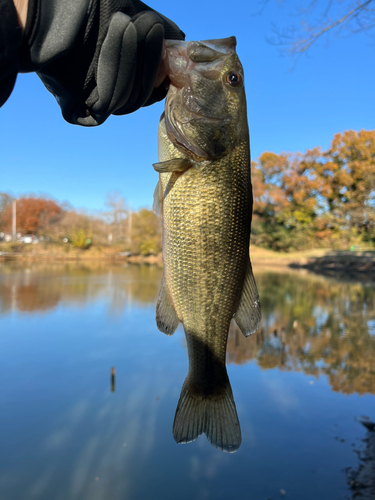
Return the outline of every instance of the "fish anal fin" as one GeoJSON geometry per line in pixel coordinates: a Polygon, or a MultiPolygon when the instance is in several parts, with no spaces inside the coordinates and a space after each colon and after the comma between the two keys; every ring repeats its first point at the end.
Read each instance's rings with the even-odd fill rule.
{"type": "Polygon", "coordinates": [[[234,316],[234,319],[244,336],[247,337],[254,333],[259,327],[261,319],[261,312],[260,301],[255,281],[252,270],[250,258],[247,265],[242,294],[238,308],[234,316]]]}
{"type": "Polygon", "coordinates": [[[172,335],[175,331],[179,324],[179,320],[176,313],[173,305],[167,291],[164,278],[163,276],[157,302],[156,311],[156,320],[157,326],[159,330],[167,335],[172,335]]]}
{"type": "Polygon", "coordinates": [[[189,169],[192,165],[191,160],[184,158],[177,158],[169,160],[153,164],[153,168],[160,173],[176,172],[181,173],[189,169]]]}
{"type": "Polygon", "coordinates": [[[237,451],[241,443],[241,430],[229,381],[225,390],[221,393],[220,397],[211,396],[201,397],[194,395],[189,389],[189,381],[186,379],[182,388],[180,397],[176,411],[173,427],[173,435],[176,442],[180,444],[185,444],[194,441],[200,434],[205,433],[210,444],[223,451],[230,453],[237,451]]]}

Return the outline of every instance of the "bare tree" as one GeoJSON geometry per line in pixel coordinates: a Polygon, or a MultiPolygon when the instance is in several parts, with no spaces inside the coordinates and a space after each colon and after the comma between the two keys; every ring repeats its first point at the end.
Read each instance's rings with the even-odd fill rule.
{"type": "MultiPolygon", "coordinates": [[[[350,33],[369,32],[375,28],[375,0],[327,0],[321,1],[315,0],[311,0],[308,6],[304,9],[299,6],[295,10],[300,20],[299,27],[291,26],[282,28],[274,26],[274,37],[269,39],[270,43],[284,46],[287,52],[293,55],[299,55],[305,52],[318,40],[332,32],[345,31],[350,33]]],[[[261,12],[269,1],[270,0],[263,0],[261,12]]]]}
{"type": "Polygon", "coordinates": [[[4,221],[4,213],[8,207],[12,204],[13,200],[13,198],[9,193],[1,192],[0,193],[0,231],[1,233],[4,229],[5,224],[6,226],[6,221],[4,221]]]}
{"type": "MultiPolygon", "coordinates": [[[[128,216],[128,211],[125,199],[122,195],[117,189],[108,193],[107,194],[105,204],[110,210],[104,214],[105,217],[114,239],[118,241],[124,238],[126,233],[127,229],[125,221],[127,220],[128,216]]],[[[112,241],[112,238],[109,239],[112,241]]]]}
{"type": "Polygon", "coordinates": [[[1,192],[0,193],[0,212],[3,212],[5,208],[11,204],[13,200],[13,198],[9,193],[1,192]]]}

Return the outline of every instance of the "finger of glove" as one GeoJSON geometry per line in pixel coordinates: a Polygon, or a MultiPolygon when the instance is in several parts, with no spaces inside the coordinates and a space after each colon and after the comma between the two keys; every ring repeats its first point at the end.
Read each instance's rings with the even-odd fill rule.
{"type": "MultiPolygon", "coordinates": [[[[160,86],[154,89],[153,90],[151,95],[147,101],[143,104],[143,108],[151,105],[162,100],[166,97],[168,90],[168,85],[166,85],[164,81],[160,86]]],[[[166,81],[169,81],[167,77],[166,81]]]]}
{"type": "Polygon", "coordinates": [[[182,31],[180,29],[175,23],[165,16],[159,13],[157,14],[162,18],[164,27],[164,38],[167,39],[185,40],[185,33],[182,31]]]}
{"type": "MultiPolygon", "coordinates": [[[[185,35],[175,23],[168,18],[151,8],[140,0],[115,0],[115,4],[117,5],[117,9],[125,12],[132,17],[133,21],[141,14],[142,14],[146,11],[150,11],[156,13],[162,19],[164,27],[164,38],[169,39],[185,40],[185,35]]],[[[105,0],[108,1],[113,2],[113,0],[105,0]]]]}
{"type": "Polygon", "coordinates": [[[97,85],[99,100],[92,106],[92,110],[98,122],[102,123],[112,112],[126,104],[132,91],[136,72],[137,60],[137,30],[128,15],[118,12],[112,16],[107,33],[100,51],[97,69],[97,85]]]}
{"type": "Polygon", "coordinates": [[[137,110],[147,102],[153,92],[157,75],[161,61],[164,36],[164,27],[159,15],[151,11],[146,11],[135,18],[134,22],[137,32],[138,45],[137,50],[137,68],[132,92],[126,105],[118,108],[114,114],[123,114],[130,113],[137,110]]]}

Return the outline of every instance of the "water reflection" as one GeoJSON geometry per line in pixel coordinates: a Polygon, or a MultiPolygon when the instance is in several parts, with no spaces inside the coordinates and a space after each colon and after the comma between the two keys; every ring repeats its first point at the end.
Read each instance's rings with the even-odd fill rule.
{"type": "MultiPolygon", "coordinates": [[[[304,274],[292,273],[279,274],[266,272],[256,275],[262,306],[262,327],[251,337],[246,339],[232,322],[230,329],[227,350],[227,362],[238,364],[254,361],[263,369],[277,368],[283,371],[300,371],[314,377],[326,375],[333,390],[347,394],[375,394],[375,284],[347,283],[304,274]]],[[[0,315],[12,312],[30,313],[51,311],[61,305],[80,307],[104,298],[110,303],[108,314],[115,314],[135,306],[142,307],[153,305],[156,300],[162,275],[162,269],[155,266],[88,264],[34,265],[29,266],[0,264],[0,315]]]]}
{"type": "Polygon", "coordinates": [[[134,302],[137,306],[148,305],[156,300],[159,289],[159,285],[162,274],[162,269],[156,266],[147,266],[127,265],[109,266],[105,264],[92,263],[78,264],[48,265],[31,265],[27,267],[17,264],[0,264],[0,314],[5,314],[12,311],[25,312],[37,312],[52,310],[62,303],[81,307],[104,296],[110,298],[111,310],[119,312],[130,307],[134,302]]]}
{"type": "Polygon", "coordinates": [[[287,275],[277,275],[269,273],[258,276],[263,315],[262,328],[249,340],[243,339],[238,329],[232,327],[228,348],[228,362],[242,363],[256,359],[258,365],[264,369],[276,368],[287,371],[300,371],[313,376],[326,375],[333,390],[347,394],[356,392],[360,394],[375,394],[375,338],[373,325],[375,316],[375,287],[369,284],[336,282],[309,276],[287,275]]]}
{"type": "Polygon", "coordinates": [[[243,497],[250,491],[255,499],[277,498],[282,488],[290,499],[319,500],[345,499],[349,493],[344,467],[357,467],[358,436],[365,433],[354,417],[375,419],[375,402],[370,372],[374,362],[375,285],[339,282],[297,273],[260,273],[256,276],[263,303],[263,326],[255,335],[247,339],[232,326],[228,344],[228,370],[242,428],[243,441],[238,453],[230,455],[219,452],[204,439],[199,439],[193,446],[177,447],[171,433],[174,413],[188,365],[187,352],[181,348],[183,333],[181,328],[171,338],[161,334],[155,326],[155,307],[162,271],[155,267],[60,264],[53,266],[0,266],[0,365],[2,410],[0,414],[0,497],[13,500],[62,498],[98,500],[108,496],[114,500],[149,498],[182,499],[205,498],[208,491],[212,498],[231,498],[235,487],[243,497]],[[111,392],[111,367],[116,367],[115,392],[111,392]],[[369,385],[360,384],[362,375],[369,385]],[[33,293],[24,293],[33,286],[33,293]]]}

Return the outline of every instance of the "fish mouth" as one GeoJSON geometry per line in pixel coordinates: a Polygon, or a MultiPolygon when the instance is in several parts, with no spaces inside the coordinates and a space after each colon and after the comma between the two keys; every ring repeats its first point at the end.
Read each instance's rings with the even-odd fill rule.
{"type": "Polygon", "coordinates": [[[217,109],[211,109],[207,104],[201,105],[202,96],[193,94],[191,81],[192,75],[210,74],[210,79],[215,79],[211,76],[215,73],[219,79],[221,68],[228,56],[235,52],[236,40],[234,36],[226,39],[210,40],[199,42],[188,42],[172,40],[165,40],[166,52],[166,64],[168,77],[171,81],[165,105],[165,121],[167,134],[172,143],[190,157],[198,161],[211,160],[215,157],[203,138],[205,125],[211,130],[219,129],[223,130],[223,126],[232,120],[217,109]],[[196,128],[196,133],[192,130],[196,128]]]}
{"type": "Polygon", "coordinates": [[[218,66],[231,54],[235,54],[236,41],[236,37],[229,37],[224,39],[210,40],[195,42],[193,41],[189,42],[177,40],[164,40],[166,51],[163,59],[167,74],[173,86],[180,88],[185,86],[187,76],[191,71],[204,66],[207,71],[213,71],[218,66]]]}

